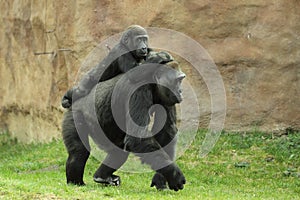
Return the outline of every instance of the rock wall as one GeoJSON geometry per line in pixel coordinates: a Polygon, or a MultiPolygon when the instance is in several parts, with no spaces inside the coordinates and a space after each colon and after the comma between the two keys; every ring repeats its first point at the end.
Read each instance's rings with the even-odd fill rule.
{"type": "MultiPolygon", "coordinates": [[[[60,106],[60,99],[66,89],[72,86],[76,78],[77,72],[85,58],[96,45],[104,39],[122,31],[131,24],[139,24],[145,27],[157,27],[166,28],[181,32],[191,37],[200,43],[210,54],[222,75],[226,90],[227,100],[227,115],[224,130],[245,131],[256,129],[267,131],[283,131],[291,129],[300,130],[300,103],[299,99],[300,87],[300,1],[296,0],[263,1],[259,0],[239,1],[231,0],[219,1],[197,0],[186,1],[174,0],[164,0],[142,1],[126,0],[115,3],[109,0],[93,1],[79,0],[75,1],[35,0],[14,0],[0,2],[0,113],[0,129],[6,129],[21,140],[26,142],[35,141],[47,141],[53,137],[58,137],[60,133],[60,126],[63,110],[60,106]]],[[[193,70],[183,67],[202,102],[209,102],[209,96],[205,89],[205,85],[197,76],[193,76],[193,70]]],[[[200,107],[204,122],[209,118],[209,109],[204,105],[200,107]]],[[[206,123],[199,123],[205,127],[206,123]]]]}

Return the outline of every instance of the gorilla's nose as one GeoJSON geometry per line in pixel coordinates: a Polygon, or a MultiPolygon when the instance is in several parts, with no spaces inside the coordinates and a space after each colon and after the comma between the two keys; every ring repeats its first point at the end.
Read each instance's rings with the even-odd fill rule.
{"type": "Polygon", "coordinates": [[[142,49],[141,49],[143,53],[147,53],[147,47],[142,47],[142,49]]]}
{"type": "Polygon", "coordinates": [[[182,72],[181,72],[178,78],[181,82],[186,76],[186,74],[182,72]]]}

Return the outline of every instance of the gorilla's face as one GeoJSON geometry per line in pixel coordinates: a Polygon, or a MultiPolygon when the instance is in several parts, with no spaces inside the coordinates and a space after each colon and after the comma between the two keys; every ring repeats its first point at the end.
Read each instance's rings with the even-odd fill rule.
{"type": "Polygon", "coordinates": [[[168,67],[164,67],[164,69],[157,73],[156,74],[157,90],[160,98],[163,102],[164,103],[168,105],[175,105],[173,104],[179,103],[183,100],[182,91],[182,81],[186,76],[184,73],[179,70],[176,70],[168,67]]]}
{"type": "Polygon", "coordinates": [[[128,50],[134,54],[137,59],[143,59],[147,56],[148,52],[148,39],[149,37],[146,30],[142,27],[137,25],[132,25],[134,26],[130,26],[123,34],[121,38],[121,43],[126,46],[128,50]]]}
{"type": "Polygon", "coordinates": [[[137,35],[133,37],[132,42],[133,49],[135,49],[135,53],[138,58],[144,58],[148,53],[148,35],[137,35]]]}

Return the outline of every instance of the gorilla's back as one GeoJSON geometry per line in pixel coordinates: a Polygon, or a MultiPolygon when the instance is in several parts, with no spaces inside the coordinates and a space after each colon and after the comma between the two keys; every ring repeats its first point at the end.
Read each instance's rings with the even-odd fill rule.
{"type": "Polygon", "coordinates": [[[74,102],[72,109],[73,112],[81,112],[83,115],[85,120],[89,127],[90,131],[89,135],[93,138],[94,142],[103,148],[109,150],[116,145],[123,149],[124,144],[123,143],[125,134],[119,127],[116,123],[112,114],[111,103],[111,99],[114,88],[117,83],[123,75],[121,74],[109,80],[103,82],[99,82],[91,91],[88,95],[74,102]],[[114,145],[113,145],[103,137],[105,135],[110,141],[114,141],[114,145]]]}

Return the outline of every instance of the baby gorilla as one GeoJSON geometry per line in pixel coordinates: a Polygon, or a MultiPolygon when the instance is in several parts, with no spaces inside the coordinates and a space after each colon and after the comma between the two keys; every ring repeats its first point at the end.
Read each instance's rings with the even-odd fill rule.
{"type": "Polygon", "coordinates": [[[83,185],[83,175],[85,165],[90,153],[89,135],[97,145],[97,146],[107,152],[106,157],[94,175],[94,181],[112,185],[120,185],[120,177],[112,174],[125,163],[130,152],[140,157],[141,161],[149,165],[156,172],[152,180],[151,186],[155,186],[158,190],[166,188],[168,183],[169,188],[176,191],[183,189],[185,182],[185,178],[178,166],[174,163],[177,133],[175,104],[182,101],[181,81],[185,78],[185,74],[180,71],[178,65],[169,54],[162,52],[159,53],[153,53],[148,57],[148,61],[153,63],[144,64],[127,72],[126,74],[119,75],[109,80],[97,84],[88,95],[76,101],[72,107],[65,113],[63,123],[62,131],[63,139],[69,155],[66,165],[66,170],[67,182],[72,184],[83,185]],[[150,119],[149,111],[154,112],[154,124],[152,130],[148,132],[148,127],[150,119]],[[154,109],[160,104],[161,109],[154,109]]]}
{"type": "Polygon", "coordinates": [[[124,73],[137,66],[144,60],[150,51],[148,47],[148,35],[146,31],[143,27],[136,25],[132,25],[123,33],[120,41],[109,53],[102,61],[88,72],[84,76],[81,80],[78,85],[71,89],[66,92],[62,99],[62,105],[65,109],[71,107],[72,103],[78,99],[88,94],[93,87],[99,82],[107,80],[121,73],[124,73]]]}

